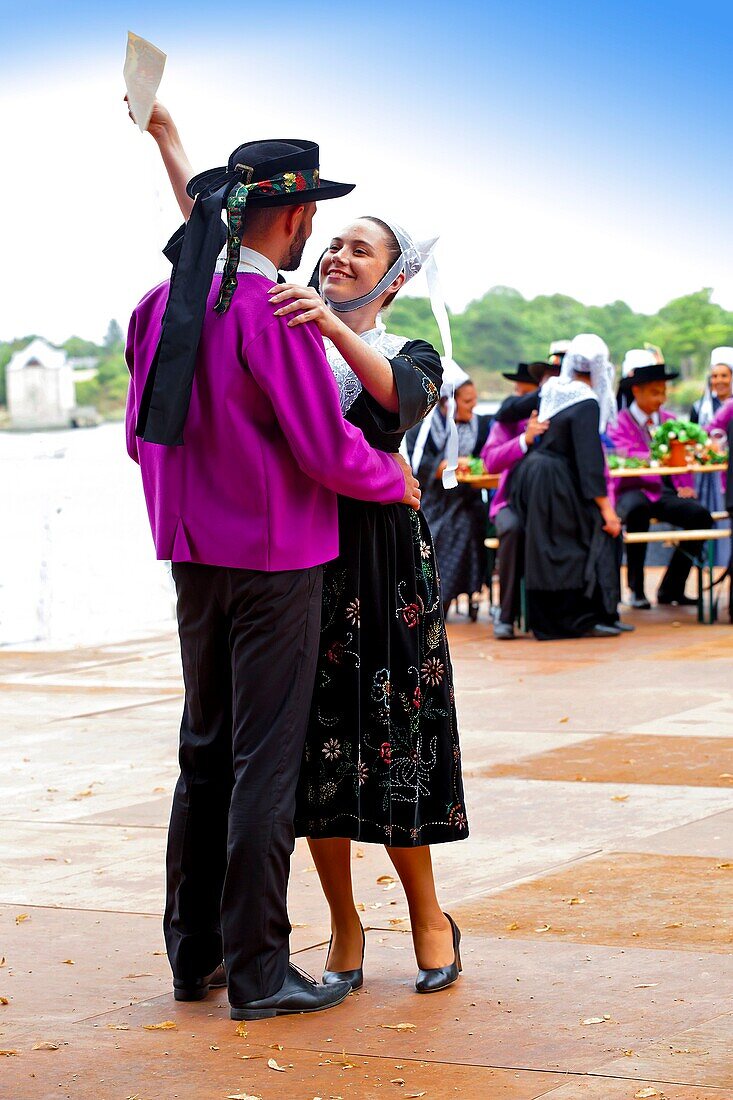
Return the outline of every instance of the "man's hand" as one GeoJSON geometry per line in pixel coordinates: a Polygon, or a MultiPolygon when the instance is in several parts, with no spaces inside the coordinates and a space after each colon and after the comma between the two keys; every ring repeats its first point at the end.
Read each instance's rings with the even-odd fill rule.
{"type": "Polygon", "coordinates": [[[419,483],[413,475],[411,468],[400,453],[392,455],[398,463],[403,474],[405,491],[400,503],[407,504],[415,510],[420,510],[420,505],[421,491],[419,487],[419,483]]]}
{"type": "Polygon", "coordinates": [[[528,448],[532,446],[536,438],[537,438],[546,432],[550,425],[550,421],[540,421],[538,412],[534,410],[531,415],[524,434],[528,448]]]}
{"type": "MultiPolygon", "coordinates": [[[[175,127],[169,111],[156,99],[154,103],[147,130],[157,143],[163,142],[175,133],[175,127]]],[[[135,120],[129,108],[129,100],[127,94],[123,99],[128,106],[128,114],[131,120],[136,124],[135,120]]]]}
{"type": "Polygon", "coordinates": [[[677,494],[679,498],[684,499],[697,499],[697,494],[694,488],[687,486],[686,487],[682,487],[677,490],[677,494]]]}

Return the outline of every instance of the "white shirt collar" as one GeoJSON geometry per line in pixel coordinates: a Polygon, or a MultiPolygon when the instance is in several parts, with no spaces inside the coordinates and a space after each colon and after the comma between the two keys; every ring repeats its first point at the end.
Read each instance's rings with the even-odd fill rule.
{"type": "Polygon", "coordinates": [[[657,412],[650,414],[645,413],[641,410],[636,401],[633,401],[629,407],[629,412],[640,426],[646,426],[650,418],[655,427],[659,425],[660,421],[659,413],[657,412]]]}
{"type": "MultiPolygon", "coordinates": [[[[278,272],[271,260],[260,253],[246,246],[240,246],[240,257],[237,269],[238,272],[255,273],[260,274],[273,282],[277,282],[278,272]]],[[[222,274],[226,257],[219,257],[216,266],[216,274],[222,274]]]]}

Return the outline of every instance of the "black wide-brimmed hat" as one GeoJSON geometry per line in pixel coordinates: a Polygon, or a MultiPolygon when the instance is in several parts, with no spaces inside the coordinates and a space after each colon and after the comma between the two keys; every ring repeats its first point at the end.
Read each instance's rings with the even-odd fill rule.
{"type": "Polygon", "coordinates": [[[508,372],[502,373],[502,377],[511,382],[525,383],[531,385],[537,385],[536,381],[532,376],[529,369],[530,364],[522,362],[518,364],[517,370],[513,373],[508,372]]]}
{"type": "Polygon", "coordinates": [[[539,385],[545,376],[549,375],[556,376],[560,374],[561,368],[561,363],[552,363],[544,361],[534,361],[528,365],[528,371],[533,381],[539,385]]]}
{"type": "Polygon", "coordinates": [[[657,381],[668,381],[673,380],[679,377],[679,371],[669,370],[664,362],[637,367],[628,375],[623,380],[621,384],[627,386],[629,390],[634,386],[657,381]]]}
{"type": "Polygon", "coordinates": [[[304,204],[347,195],[356,185],[320,180],[319,148],[316,143],[294,139],[247,142],[233,151],[225,167],[210,169],[192,178],[186,190],[195,201],[188,222],[171,238],[164,251],[174,266],[160,340],[145,384],[135,433],[146,441],[167,445],[181,445],[192,389],[197,352],[205,310],[218,255],[223,245],[221,215],[223,208],[227,213],[227,254],[219,296],[214,309],[219,314],[226,313],[238,285],[237,272],[247,204],[257,208],[304,204]]]}

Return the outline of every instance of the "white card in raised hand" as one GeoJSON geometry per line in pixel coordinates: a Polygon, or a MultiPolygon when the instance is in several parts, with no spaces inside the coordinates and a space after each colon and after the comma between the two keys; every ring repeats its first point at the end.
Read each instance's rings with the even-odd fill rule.
{"type": "Polygon", "coordinates": [[[166,55],[151,43],[132,32],[128,32],[127,52],[123,71],[130,110],[141,132],[146,130],[150,120],[156,95],[165,67],[166,55]]]}

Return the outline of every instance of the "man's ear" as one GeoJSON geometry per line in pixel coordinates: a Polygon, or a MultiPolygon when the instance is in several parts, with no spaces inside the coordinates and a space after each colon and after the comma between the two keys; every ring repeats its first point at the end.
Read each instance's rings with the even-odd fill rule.
{"type": "Polygon", "coordinates": [[[284,222],[284,226],[289,237],[293,237],[300,227],[302,222],[305,210],[305,206],[301,203],[300,205],[285,206],[286,215],[284,222]]]}

